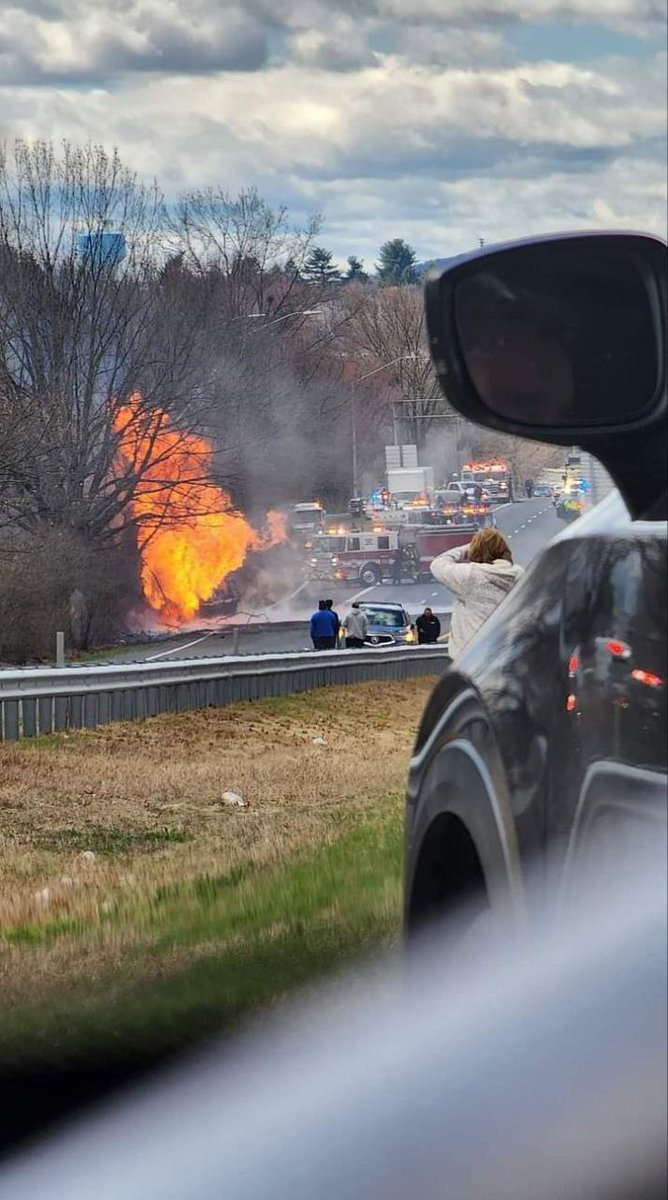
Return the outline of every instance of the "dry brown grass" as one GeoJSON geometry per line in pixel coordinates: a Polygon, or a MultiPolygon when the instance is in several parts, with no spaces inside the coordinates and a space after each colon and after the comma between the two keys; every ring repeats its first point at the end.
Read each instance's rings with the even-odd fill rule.
{"type": "Polygon", "coordinates": [[[182,714],[0,747],[0,803],[3,815],[0,849],[0,927],[47,923],[59,918],[88,921],[121,904],[133,903],[164,885],[228,871],[237,864],[275,861],[302,847],[323,843],[363,818],[366,809],[403,792],[408,755],[430,683],[419,681],[323,690],[290,698],[182,714]],[[247,807],[236,809],[221,801],[226,790],[241,792],[247,807]],[[81,852],[89,847],[97,855],[89,862],[81,852]],[[327,747],[313,745],[316,736],[327,740],[327,747]]]}

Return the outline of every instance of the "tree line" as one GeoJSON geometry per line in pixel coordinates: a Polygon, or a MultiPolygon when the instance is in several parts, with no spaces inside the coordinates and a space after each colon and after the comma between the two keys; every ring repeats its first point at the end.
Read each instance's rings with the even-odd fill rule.
{"type": "Polygon", "coordinates": [[[155,462],[156,411],[165,412],[182,437],[207,437],[213,452],[211,475],[249,515],[319,495],[334,512],[345,506],[352,490],[352,438],[367,482],[384,478],[383,446],[399,428],[403,440],[421,440],[436,429],[441,437],[456,421],[441,394],[426,350],[421,293],[415,282],[415,253],[399,238],[382,245],[373,279],[353,255],[343,276],[317,241],[323,223],[318,212],[295,224],[286,208],[269,204],[253,187],[231,195],[222,185],[190,190],[168,204],[157,183],[146,183],[103,146],[18,142],[0,149],[0,660],[50,650],[53,629],[68,628],[79,645],[99,629],[126,622],[128,610],[140,600],[137,543],[142,514],[132,502],[151,467],[151,485],[160,488],[168,521],[171,472],[161,481],[155,462]],[[132,456],[118,456],[118,419],[130,396],[138,396],[132,408],[132,456]]]}
{"type": "MultiPolygon", "coordinates": [[[[358,256],[350,255],[346,261],[347,265],[344,271],[335,264],[332,252],[321,246],[315,246],[309,251],[301,271],[301,277],[308,282],[321,283],[369,283],[371,279],[383,286],[399,286],[416,284],[418,280],[418,267],[417,256],[414,250],[404,239],[396,238],[384,242],[379,251],[379,259],[371,276],[365,269],[364,263],[358,256]]],[[[294,263],[295,270],[300,270],[294,263]]]]}

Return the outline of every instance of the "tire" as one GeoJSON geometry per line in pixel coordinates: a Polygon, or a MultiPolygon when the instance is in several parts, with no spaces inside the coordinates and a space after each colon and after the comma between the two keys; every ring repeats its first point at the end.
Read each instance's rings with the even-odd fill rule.
{"type": "Polygon", "coordinates": [[[381,578],[381,573],[379,567],[374,563],[366,563],[361,569],[359,579],[365,584],[370,586],[379,582],[381,578]]]}

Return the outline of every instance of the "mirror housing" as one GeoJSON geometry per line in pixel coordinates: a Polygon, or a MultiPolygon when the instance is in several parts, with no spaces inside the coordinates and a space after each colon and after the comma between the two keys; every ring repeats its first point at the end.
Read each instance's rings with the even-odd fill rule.
{"type": "Polygon", "coordinates": [[[643,234],[611,233],[575,233],[487,247],[456,260],[427,277],[425,292],[426,321],[432,358],[444,394],[453,407],[473,421],[494,430],[559,445],[578,445],[598,457],[616,482],[635,517],[652,507],[666,491],[666,245],[662,240],[643,234]]]}

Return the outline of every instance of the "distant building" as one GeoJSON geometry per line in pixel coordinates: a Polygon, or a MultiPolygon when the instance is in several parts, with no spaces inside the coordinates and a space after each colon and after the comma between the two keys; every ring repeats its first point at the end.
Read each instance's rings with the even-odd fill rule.
{"type": "Polygon", "coordinates": [[[126,244],[124,235],[120,233],[100,230],[101,231],[88,232],[77,235],[76,244],[77,252],[79,256],[94,265],[104,265],[113,267],[122,261],[126,253],[126,244]]]}

